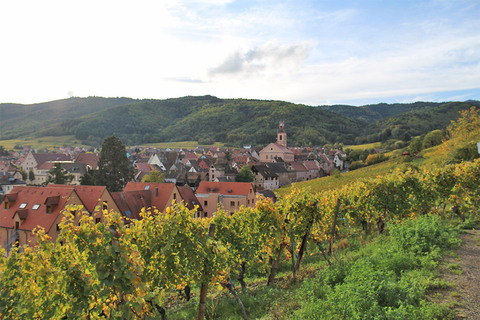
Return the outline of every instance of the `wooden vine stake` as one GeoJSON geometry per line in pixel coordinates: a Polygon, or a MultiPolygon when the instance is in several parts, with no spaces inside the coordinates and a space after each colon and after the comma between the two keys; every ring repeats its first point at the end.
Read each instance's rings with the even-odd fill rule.
{"type": "MultiPolygon", "coordinates": [[[[206,282],[202,282],[201,286],[199,302],[199,307],[198,311],[197,320],[203,320],[205,316],[206,302],[208,287],[208,283],[206,282]]],[[[209,230],[208,235],[209,237],[214,238],[215,230],[215,224],[211,223],[209,226],[209,230]]],[[[205,267],[203,271],[204,275],[209,272],[207,271],[205,267]]]]}
{"type": "Polygon", "coordinates": [[[301,246],[300,247],[297,261],[294,268],[295,271],[298,271],[304,255],[306,249],[308,238],[310,234],[310,230],[315,218],[315,214],[317,209],[318,201],[316,200],[313,205],[309,210],[312,210],[311,214],[311,220],[309,221],[304,234],[302,238],[301,246]]]}
{"type": "Polygon", "coordinates": [[[334,214],[332,228],[331,233],[329,246],[328,251],[329,254],[333,255],[333,247],[334,235],[335,235],[337,219],[339,211],[340,205],[340,199],[341,198],[337,199],[337,202],[334,214]]]}

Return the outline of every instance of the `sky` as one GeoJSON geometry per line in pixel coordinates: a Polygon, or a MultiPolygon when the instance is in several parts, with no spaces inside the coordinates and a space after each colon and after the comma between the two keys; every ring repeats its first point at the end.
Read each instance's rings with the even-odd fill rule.
{"type": "Polygon", "coordinates": [[[209,94],[222,98],[242,98],[286,101],[310,105],[390,103],[407,103],[417,101],[461,101],[480,98],[480,0],[291,0],[268,1],[252,0],[57,0],[0,0],[0,103],[36,103],[72,97],[102,96],[161,99],[209,94]]]}

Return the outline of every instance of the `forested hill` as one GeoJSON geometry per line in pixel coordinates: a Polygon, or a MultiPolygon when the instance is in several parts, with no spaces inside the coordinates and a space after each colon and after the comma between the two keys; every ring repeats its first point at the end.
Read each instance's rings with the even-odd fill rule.
{"type": "Polygon", "coordinates": [[[415,128],[415,134],[422,134],[434,129],[441,129],[457,116],[458,110],[480,105],[476,101],[448,104],[421,102],[409,104],[381,104],[359,107],[345,106],[315,107],[279,101],[236,99],[222,99],[211,96],[189,97],[160,100],[137,100],[126,98],[74,98],[33,105],[0,104],[0,139],[25,138],[62,135],[72,135],[89,145],[101,145],[104,138],[113,134],[119,136],[127,145],[171,141],[199,141],[202,145],[220,141],[237,147],[245,144],[264,145],[275,140],[279,121],[285,121],[290,145],[313,146],[336,142],[352,144],[382,137],[394,138],[392,134],[397,132],[399,126],[403,129],[415,128]],[[428,120],[428,125],[422,124],[420,120],[428,120]]]}
{"type": "Polygon", "coordinates": [[[345,105],[319,106],[319,108],[359,120],[368,123],[373,123],[380,120],[408,112],[421,110],[441,105],[443,103],[427,102],[417,102],[408,104],[402,103],[390,104],[382,103],[357,107],[345,105]]]}
{"type": "Polygon", "coordinates": [[[0,139],[8,139],[40,136],[36,133],[47,126],[58,123],[64,120],[75,118],[103,110],[110,107],[134,102],[139,100],[128,98],[108,98],[98,97],[79,98],[78,97],[47,102],[27,105],[6,103],[0,104],[0,139]]]}

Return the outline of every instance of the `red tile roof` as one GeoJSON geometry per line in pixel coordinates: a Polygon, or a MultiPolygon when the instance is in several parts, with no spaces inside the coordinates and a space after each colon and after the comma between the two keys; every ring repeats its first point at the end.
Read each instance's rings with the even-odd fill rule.
{"type": "Polygon", "coordinates": [[[306,167],[301,163],[297,162],[291,162],[290,164],[293,170],[299,172],[304,172],[308,171],[306,167]]]}
{"type": "Polygon", "coordinates": [[[74,193],[73,189],[67,189],[43,187],[16,186],[11,192],[18,196],[9,209],[5,209],[5,205],[0,207],[0,227],[13,228],[14,224],[13,218],[16,212],[21,218],[25,216],[25,220],[20,224],[20,230],[26,230],[31,231],[38,226],[42,227],[48,232],[52,226],[57,217],[64,208],[67,201],[74,193]],[[59,202],[52,209],[52,213],[47,213],[46,208],[48,203],[52,202],[59,202]],[[25,203],[25,208],[19,207],[25,203]]]}
{"type": "Polygon", "coordinates": [[[178,187],[181,197],[188,209],[192,210],[195,206],[199,206],[198,211],[203,211],[203,209],[193,191],[189,186],[181,186],[183,187],[178,187]]]}
{"type": "Polygon", "coordinates": [[[306,170],[317,170],[319,169],[317,165],[314,161],[306,161],[304,163],[303,161],[303,165],[308,169],[306,170]]]}
{"type": "Polygon", "coordinates": [[[46,162],[39,164],[37,167],[37,169],[42,170],[49,170],[53,169],[55,164],[52,162],[46,162]]]}
{"type": "Polygon", "coordinates": [[[81,163],[85,164],[91,168],[92,169],[96,170],[98,167],[99,154],[95,153],[85,153],[83,152],[79,154],[75,160],[76,163],[81,163]]]}
{"type": "Polygon", "coordinates": [[[152,170],[151,165],[147,163],[137,162],[136,165],[136,169],[143,172],[151,172],[152,170]]]}
{"type": "Polygon", "coordinates": [[[158,183],[136,182],[128,182],[125,187],[124,191],[136,191],[149,190],[151,195],[151,205],[157,208],[160,212],[164,212],[166,208],[172,204],[167,202],[169,201],[171,194],[176,190],[176,185],[172,183],[158,183]]]}
{"type": "Polygon", "coordinates": [[[38,165],[42,164],[46,162],[67,161],[72,161],[72,158],[68,155],[64,154],[50,153],[32,153],[32,154],[36,161],[38,165]]]}
{"type": "Polygon", "coordinates": [[[217,182],[201,181],[196,191],[197,194],[201,194],[216,193],[224,195],[244,195],[244,196],[248,195],[251,188],[253,188],[252,184],[248,182],[217,182]]]}
{"type": "Polygon", "coordinates": [[[139,219],[140,215],[139,214],[143,208],[149,208],[152,206],[151,201],[151,193],[147,190],[141,190],[139,191],[133,191],[117,192],[111,193],[113,199],[123,215],[127,218],[134,219],[139,219]]]}
{"type": "Polygon", "coordinates": [[[85,208],[91,213],[95,212],[96,207],[99,201],[103,194],[106,190],[106,186],[98,186],[76,185],[68,185],[52,184],[48,184],[48,188],[60,188],[64,189],[75,190],[75,191],[82,202],[85,208]]]}

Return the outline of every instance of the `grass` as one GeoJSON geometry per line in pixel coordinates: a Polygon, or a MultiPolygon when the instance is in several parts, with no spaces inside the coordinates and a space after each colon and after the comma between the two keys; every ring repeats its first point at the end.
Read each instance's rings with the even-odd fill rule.
{"type": "MultiPolygon", "coordinates": [[[[65,146],[90,147],[83,144],[72,135],[67,135],[65,136],[48,136],[32,139],[22,139],[0,140],[0,145],[9,150],[14,150],[15,145],[22,147],[28,146],[32,148],[41,150],[46,149],[52,150],[56,148],[65,146]]],[[[167,148],[175,149],[176,148],[193,149],[200,145],[195,141],[185,141],[181,142],[165,142],[140,145],[144,147],[167,148]]],[[[223,147],[225,144],[217,142],[213,146],[223,147]]]]}
{"type": "Polygon", "coordinates": [[[450,263],[446,266],[449,271],[455,274],[460,275],[464,272],[463,271],[459,265],[455,263],[450,263]]]}
{"type": "MultiPolygon", "coordinates": [[[[446,282],[436,278],[436,266],[441,256],[456,242],[452,240],[458,236],[450,225],[436,218],[424,217],[416,221],[394,226],[390,226],[389,230],[398,229],[390,235],[384,235],[374,238],[364,236],[362,232],[352,233],[349,238],[349,246],[335,252],[332,267],[327,267],[322,256],[314,246],[310,245],[307,250],[308,254],[297,276],[297,282],[294,286],[291,280],[290,262],[282,259],[275,287],[266,287],[266,275],[252,273],[246,280],[249,284],[246,293],[238,293],[250,319],[382,319],[449,319],[453,317],[447,305],[442,305],[427,301],[424,295],[433,290],[442,290],[450,286],[446,282]],[[419,246],[436,246],[435,250],[426,252],[418,250],[419,246]],[[440,228],[444,237],[439,237],[431,232],[440,228]],[[410,241],[409,246],[403,246],[406,238],[410,241]]],[[[210,288],[206,307],[207,319],[242,319],[239,307],[230,294],[210,288]]],[[[198,308],[198,295],[193,301],[178,303],[167,309],[167,317],[174,319],[194,319],[198,308]]],[[[457,270],[456,266],[452,265],[452,269],[457,270]]]]}
{"type": "Polygon", "coordinates": [[[378,148],[381,146],[381,142],[374,142],[376,143],[371,143],[367,144],[357,145],[345,146],[344,149],[359,150],[373,149],[378,148]]]}
{"type": "MultiPolygon", "coordinates": [[[[393,159],[373,165],[344,173],[337,176],[332,176],[320,178],[308,181],[295,183],[295,187],[300,188],[308,188],[313,192],[319,192],[337,189],[361,179],[367,179],[385,175],[391,172],[399,163],[398,159],[393,159]]],[[[284,195],[290,192],[291,185],[280,188],[275,192],[279,195],[284,195]]]]}
{"type": "Polygon", "coordinates": [[[28,146],[35,149],[52,149],[57,147],[70,146],[85,147],[89,147],[82,144],[79,140],[75,139],[73,135],[67,135],[65,136],[47,136],[39,138],[31,139],[18,139],[4,140],[0,140],[0,145],[4,146],[5,149],[9,150],[13,150],[15,146],[23,147],[28,146]]]}

